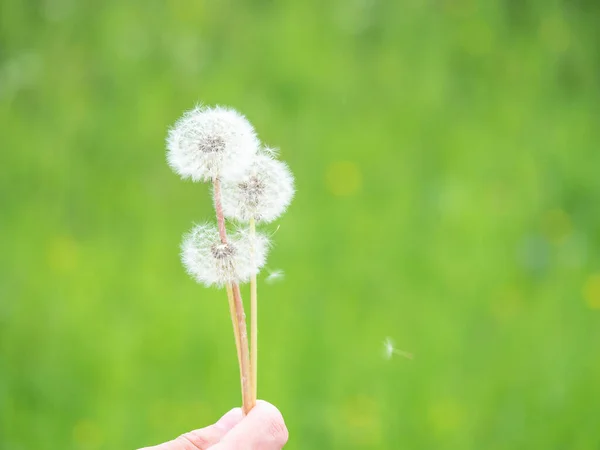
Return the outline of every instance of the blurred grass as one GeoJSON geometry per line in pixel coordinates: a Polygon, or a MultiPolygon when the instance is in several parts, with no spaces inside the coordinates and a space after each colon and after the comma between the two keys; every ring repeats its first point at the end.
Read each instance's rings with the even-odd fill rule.
{"type": "Polygon", "coordinates": [[[447,0],[390,2],[371,0],[283,2],[133,2],[17,1],[0,1],[0,448],[4,450],[135,448],[160,442],[208,423],[240,401],[235,354],[224,293],[196,285],[185,275],[178,258],[180,235],[212,214],[206,186],[179,181],[164,162],[165,129],[197,101],[230,105],[248,115],[265,143],[278,146],[296,175],[298,193],[275,238],[268,266],[286,271],[285,282],[261,286],[260,396],[280,406],[290,430],[289,449],[469,449],[590,449],[599,446],[600,312],[600,94],[600,9],[596,2],[447,0]],[[382,342],[387,335],[416,356],[414,361],[381,358],[382,342]]]}

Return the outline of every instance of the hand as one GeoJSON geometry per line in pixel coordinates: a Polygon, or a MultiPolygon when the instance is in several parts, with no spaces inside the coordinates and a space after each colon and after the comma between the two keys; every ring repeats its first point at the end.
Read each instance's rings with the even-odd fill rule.
{"type": "Polygon", "coordinates": [[[156,446],[139,450],[204,450],[208,449],[215,450],[281,450],[288,440],[288,432],[281,414],[277,408],[268,402],[259,400],[254,408],[243,418],[241,408],[235,408],[227,413],[213,425],[184,434],[172,441],[156,446]]]}

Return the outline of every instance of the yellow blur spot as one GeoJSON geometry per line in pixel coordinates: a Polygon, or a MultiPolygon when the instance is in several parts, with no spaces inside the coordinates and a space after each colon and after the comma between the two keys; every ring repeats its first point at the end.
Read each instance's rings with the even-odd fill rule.
{"type": "Polygon", "coordinates": [[[79,259],[79,253],[77,244],[70,236],[56,236],[49,244],[47,250],[47,257],[50,268],[54,270],[55,272],[63,274],[71,272],[77,267],[79,259]]]}
{"type": "Polygon", "coordinates": [[[452,433],[460,429],[464,421],[464,412],[462,407],[453,399],[444,399],[430,406],[428,413],[429,421],[434,431],[439,434],[447,434],[452,433]]]}
{"type": "Polygon", "coordinates": [[[360,169],[355,163],[347,161],[339,161],[331,164],[328,168],[326,174],[326,181],[327,187],[332,194],[336,196],[347,196],[352,195],[359,191],[362,186],[362,175],[360,169]]]}
{"type": "Polygon", "coordinates": [[[165,417],[169,417],[171,423],[181,424],[182,428],[190,428],[198,425],[196,420],[203,421],[217,420],[219,412],[213,410],[211,406],[205,403],[199,402],[175,402],[164,399],[155,402],[148,408],[146,412],[149,423],[151,427],[158,429],[164,426],[165,417]]]}
{"type": "Polygon", "coordinates": [[[550,16],[543,19],[540,26],[539,35],[541,39],[551,51],[558,53],[562,53],[566,51],[570,44],[570,34],[566,24],[560,17],[554,17],[550,16]]]}
{"type": "Polygon", "coordinates": [[[571,233],[572,227],[569,216],[561,209],[555,209],[547,212],[542,219],[542,227],[544,235],[552,242],[557,243],[562,241],[571,233]]]}
{"type": "Polygon", "coordinates": [[[382,434],[380,413],[378,405],[372,398],[365,396],[356,396],[345,403],[342,416],[346,425],[344,428],[344,444],[349,445],[370,448],[378,446],[381,442],[382,434]]]}
{"type": "Polygon", "coordinates": [[[596,274],[589,277],[584,286],[583,291],[583,295],[586,302],[590,308],[595,309],[600,309],[600,274],[596,274]]]}
{"type": "Polygon", "coordinates": [[[102,432],[95,422],[85,419],[83,419],[76,423],[72,432],[72,438],[76,448],[87,449],[92,450],[100,447],[103,442],[102,432]]]}
{"type": "Polygon", "coordinates": [[[520,310],[521,310],[523,301],[521,293],[516,287],[507,287],[501,291],[497,297],[492,302],[490,306],[492,315],[500,322],[508,321],[519,314],[520,310]]]}

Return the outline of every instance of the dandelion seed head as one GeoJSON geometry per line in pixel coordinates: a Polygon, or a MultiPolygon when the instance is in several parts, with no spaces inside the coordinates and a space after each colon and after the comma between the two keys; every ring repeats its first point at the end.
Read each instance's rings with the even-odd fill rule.
{"type": "Polygon", "coordinates": [[[260,145],[253,127],[245,117],[233,109],[217,106],[213,108],[209,107],[199,106],[184,114],[169,131],[167,139],[167,161],[171,168],[184,179],[190,178],[194,181],[209,181],[217,177],[223,180],[235,180],[244,174],[250,166],[260,145]]]}
{"type": "Polygon", "coordinates": [[[214,258],[218,260],[222,260],[230,258],[235,254],[235,248],[231,244],[227,243],[217,242],[219,243],[214,243],[211,247],[211,251],[214,258]]]}
{"type": "Polygon", "coordinates": [[[261,268],[265,265],[270,244],[268,237],[260,232],[251,233],[248,227],[239,227],[231,237],[237,244],[237,249],[240,253],[237,255],[238,265],[238,272],[241,282],[245,282],[249,281],[250,277],[259,273],[261,268]]]}
{"type": "Polygon", "coordinates": [[[271,149],[263,150],[255,158],[252,164],[243,176],[238,181],[231,183],[222,183],[222,203],[225,216],[247,223],[252,217],[258,222],[270,223],[283,213],[292,200],[294,193],[294,178],[286,164],[273,158],[271,149]]]}
{"type": "Polygon", "coordinates": [[[264,181],[257,176],[253,175],[246,180],[239,183],[239,189],[244,193],[247,203],[253,208],[258,208],[260,204],[261,199],[265,193],[265,185],[264,181]]]}
{"type": "Polygon", "coordinates": [[[215,226],[207,224],[195,226],[189,233],[185,235],[181,247],[181,255],[183,264],[190,275],[198,282],[210,286],[222,286],[228,283],[238,283],[247,282],[251,276],[257,274],[265,262],[268,249],[268,240],[265,235],[258,233],[253,239],[245,229],[231,234],[227,243],[221,242],[218,230],[215,226]]]}

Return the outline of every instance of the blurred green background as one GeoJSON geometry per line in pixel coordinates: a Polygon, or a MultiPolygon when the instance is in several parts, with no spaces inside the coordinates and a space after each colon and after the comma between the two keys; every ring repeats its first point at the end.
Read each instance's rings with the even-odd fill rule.
{"type": "Polygon", "coordinates": [[[296,175],[297,195],[277,232],[268,267],[286,271],[284,281],[260,284],[260,396],[281,408],[290,430],[289,449],[595,449],[600,447],[600,27],[600,4],[594,1],[377,0],[297,1],[2,1],[0,8],[0,449],[124,449],[156,444],[209,423],[240,402],[238,371],[225,292],[196,285],[184,272],[178,257],[181,234],[213,215],[207,186],[181,181],[166,165],[164,141],[168,127],[197,102],[230,105],[247,115],[265,143],[277,147],[296,175]],[[416,359],[382,358],[383,340],[388,336],[416,359]]]}

